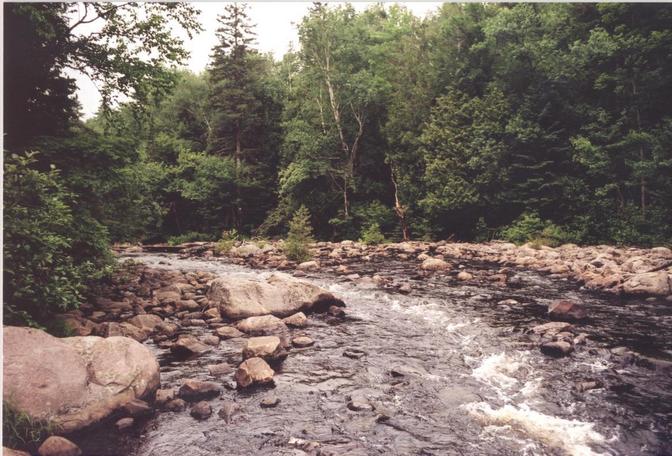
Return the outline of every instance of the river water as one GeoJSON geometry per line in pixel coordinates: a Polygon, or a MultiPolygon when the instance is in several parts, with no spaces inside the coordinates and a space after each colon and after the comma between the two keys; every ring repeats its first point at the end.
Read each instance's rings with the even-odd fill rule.
{"type": "MultiPolygon", "coordinates": [[[[623,300],[582,291],[574,284],[523,271],[516,272],[516,288],[487,285],[470,286],[445,276],[418,277],[416,264],[388,261],[352,265],[361,276],[378,275],[413,284],[413,291],[406,295],[379,288],[367,280],[351,282],[332,273],[315,273],[304,278],[337,294],[347,305],[347,319],[335,323],[324,316],[311,314],[309,327],[291,332],[309,335],[317,344],[306,349],[294,349],[276,372],[275,387],[242,392],[233,389],[230,380],[210,377],[206,365],[227,361],[234,366],[239,362],[244,339],[230,339],[206,355],[189,361],[179,360],[147,341],[160,359],[162,387],[178,386],[185,377],[223,382],[223,396],[210,401],[214,414],[207,420],[197,421],[186,412],[156,414],[132,435],[107,444],[137,456],[182,455],[541,455],[672,455],[672,369],[666,364],[672,360],[672,305],[663,301],[623,300]],[[534,325],[547,322],[545,312],[549,301],[560,298],[578,299],[587,306],[591,319],[576,327],[589,335],[589,343],[567,358],[546,358],[524,332],[534,325]],[[216,414],[225,403],[234,403],[239,411],[227,422],[216,414]],[[376,410],[352,411],[347,405],[352,398],[369,402],[376,410]],[[271,393],[282,400],[276,408],[260,408],[260,400],[271,393]],[[579,393],[577,383],[597,381],[604,387],[579,393]],[[615,356],[609,350],[621,346],[643,356],[615,356]],[[357,360],[343,355],[347,350],[364,354],[357,360]],[[519,304],[497,304],[506,299],[515,299],[519,304]]],[[[134,259],[153,267],[208,271],[244,277],[269,275],[271,271],[255,270],[217,260],[180,259],[174,255],[134,255],[134,259]]],[[[464,263],[468,271],[483,270],[494,266],[464,263]]],[[[186,328],[198,337],[210,331],[204,328],[186,328]]]]}

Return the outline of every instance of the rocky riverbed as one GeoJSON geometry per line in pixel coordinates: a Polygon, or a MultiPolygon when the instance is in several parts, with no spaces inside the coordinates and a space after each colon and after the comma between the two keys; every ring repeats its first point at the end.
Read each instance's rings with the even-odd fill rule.
{"type": "Polygon", "coordinates": [[[176,253],[160,253],[164,246],[149,247],[156,253],[126,251],[121,255],[140,263],[102,291],[99,299],[62,318],[80,338],[126,336],[142,343],[159,360],[161,384],[154,398],[134,398],[135,408],[117,411],[68,437],[87,454],[352,454],[656,454],[672,453],[672,312],[668,288],[630,285],[643,274],[665,274],[669,284],[669,250],[626,250],[603,247],[528,250],[504,244],[487,245],[410,243],[373,247],[347,242],[316,244],[313,261],[297,265],[285,260],[278,245],[240,245],[218,258],[210,244],[182,245],[176,253]],[[617,269],[621,279],[602,287],[591,286],[586,273],[608,276],[617,269]],[[571,264],[565,272],[545,268],[571,264]]]}

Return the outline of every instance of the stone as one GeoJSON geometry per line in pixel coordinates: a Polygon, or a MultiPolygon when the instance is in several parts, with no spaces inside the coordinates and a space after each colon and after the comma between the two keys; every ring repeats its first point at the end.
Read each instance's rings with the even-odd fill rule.
{"type": "Polygon", "coordinates": [[[148,338],[149,334],[131,323],[125,322],[121,323],[111,322],[106,322],[99,325],[98,326],[95,331],[97,336],[106,337],[129,337],[139,342],[143,342],[148,338]]]}
{"type": "Polygon", "coordinates": [[[3,399],[8,402],[16,409],[35,419],[50,421],[65,433],[76,431],[99,421],[131,401],[153,395],[159,385],[159,365],[151,350],[130,338],[122,337],[101,338],[96,336],[57,338],[37,329],[6,326],[3,330],[4,353],[3,362],[3,399]]]}
{"type": "Polygon", "coordinates": [[[241,319],[254,316],[273,315],[281,317],[286,317],[300,311],[306,311],[325,312],[331,305],[344,306],[343,302],[327,291],[312,284],[294,278],[287,274],[281,273],[276,273],[264,280],[256,280],[230,276],[214,280],[207,294],[209,301],[218,307],[222,316],[231,319],[241,319]]]}
{"type": "Polygon", "coordinates": [[[345,312],[342,307],[335,306],[331,306],[328,310],[328,314],[334,317],[340,318],[344,318],[345,316],[345,312]]]}
{"type": "Polygon", "coordinates": [[[157,325],[155,329],[157,333],[170,337],[174,336],[177,332],[179,330],[179,326],[174,323],[164,322],[160,323],[162,324],[157,325]]]}
{"type": "Polygon", "coordinates": [[[572,345],[568,342],[560,340],[561,341],[555,341],[549,342],[542,344],[540,348],[542,353],[548,356],[559,358],[567,355],[571,353],[573,349],[572,345]]]}
{"type": "Polygon", "coordinates": [[[212,335],[207,335],[202,338],[202,342],[207,345],[214,346],[218,346],[220,343],[220,339],[218,336],[212,335]]]}
{"type": "Polygon", "coordinates": [[[200,401],[192,406],[190,413],[191,416],[199,420],[204,420],[208,418],[212,415],[212,409],[210,405],[205,401],[200,401]]]}
{"type": "Polygon", "coordinates": [[[569,330],[573,327],[570,323],[566,322],[551,322],[533,327],[531,330],[532,333],[540,335],[547,335],[552,336],[560,332],[569,330]]]}
{"type": "Polygon", "coordinates": [[[318,262],[316,261],[306,261],[297,265],[297,269],[301,271],[314,271],[319,270],[320,267],[318,262]]]}
{"type": "Polygon", "coordinates": [[[39,456],[78,456],[82,455],[81,449],[75,444],[66,438],[58,436],[50,436],[41,444],[38,450],[39,456]]]}
{"type": "Polygon", "coordinates": [[[152,409],[147,402],[139,399],[135,399],[130,401],[123,406],[122,409],[126,414],[132,417],[136,417],[148,415],[152,413],[152,409]]]}
{"type": "Polygon", "coordinates": [[[427,258],[422,262],[421,267],[423,270],[432,271],[441,271],[446,270],[450,268],[450,264],[441,259],[435,258],[427,258]]]}
{"type": "Polygon", "coordinates": [[[666,296],[672,293],[672,276],[666,271],[661,271],[635,274],[623,283],[623,290],[626,294],[635,295],[647,295],[666,296]]]}
{"type": "Polygon", "coordinates": [[[142,330],[148,333],[153,332],[157,326],[161,325],[163,321],[162,318],[156,315],[148,314],[140,314],[142,315],[137,315],[129,320],[128,322],[142,330]]]}
{"type": "Polygon", "coordinates": [[[195,311],[199,309],[200,309],[200,305],[194,300],[178,300],[176,304],[176,307],[177,311],[195,311]]]}
{"type": "Polygon", "coordinates": [[[266,315],[264,316],[250,317],[238,322],[236,326],[238,330],[250,335],[270,335],[279,333],[281,334],[289,332],[287,326],[278,318],[272,315],[266,315]]]}
{"type": "Polygon", "coordinates": [[[274,395],[270,395],[265,397],[261,400],[260,405],[263,408],[272,408],[277,406],[281,401],[277,396],[274,395]]]}
{"type": "Polygon", "coordinates": [[[231,422],[233,415],[239,410],[239,406],[234,402],[226,401],[222,404],[222,408],[218,412],[218,416],[223,419],[224,419],[227,424],[231,422]]]}
{"type": "Polygon", "coordinates": [[[299,347],[300,348],[312,346],[314,344],[314,340],[311,338],[307,336],[297,336],[292,339],[292,343],[295,347],[299,347]]]}
{"type": "Polygon", "coordinates": [[[88,336],[94,334],[99,326],[92,321],[77,315],[65,314],[58,317],[61,322],[68,333],[75,336],[88,336]]]}
{"type": "Polygon", "coordinates": [[[206,366],[210,375],[215,376],[221,376],[229,374],[233,372],[233,368],[227,363],[222,363],[216,364],[206,366]]]}
{"type": "Polygon", "coordinates": [[[235,375],[235,379],[239,388],[245,388],[255,384],[268,384],[273,382],[274,371],[262,358],[250,358],[241,363],[235,375]]]}
{"type": "Polygon", "coordinates": [[[242,353],[243,359],[258,357],[270,361],[274,361],[286,358],[287,356],[287,352],[282,345],[280,339],[276,336],[263,336],[261,337],[254,337],[247,340],[247,343],[242,353]]]}
{"type": "Polygon", "coordinates": [[[550,318],[558,320],[573,321],[581,320],[587,318],[587,312],[583,305],[572,301],[564,300],[558,300],[551,303],[548,307],[548,314],[550,318]]]}
{"type": "Polygon", "coordinates": [[[186,409],[186,401],[182,399],[178,398],[177,398],[170,401],[165,405],[165,409],[168,411],[174,412],[178,412],[182,411],[186,409]]]}
{"type": "Polygon", "coordinates": [[[120,419],[116,421],[115,426],[116,427],[118,431],[123,431],[128,429],[132,427],[133,426],[135,421],[134,418],[128,417],[120,419]]]}
{"type": "Polygon", "coordinates": [[[460,271],[457,275],[457,279],[461,281],[468,281],[473,279],[473,275],[471,273],[464,271],[460,271]]]}
{"type": "Polygon", "coordinates": [[[366,355],[366,352],[362,350],[356,349],[347,349],[343,351],[343,356],[346,357],[353,359],[360,359],[366,355]]]}
{"type": "Polygon", "coordinates": [[[230,326],[223,326],[215,329],[215,334],[221,339],[225,339],[236,338],[244,336],[244,333],[240,331],[234,327],[230,326]]]}
{"type": "Polygon", "coordinates": [[[5,456],[31,456],[30,454],[26,452],[8,448],[6,447],[2,447],[2,455],[5,456]]]}
{"type": "Polygon", "coordinates": [[[181,398],[188,401],[195,401],[203,399],[215,397],[220,394],[220,387],[216,383],[191,379],[187,379],[182,383],[178,393],[181,398]]]}
{"type": "Polygon", "coordinates": [[[289,327],[303,328],[303,327],[307,326],[307,319],[306,315],[302,312],[298,312],[283,319],[282,321],[289,327]]]}
{"type": "Polygon", "coordinates": [[[165,389],[160,389],[156,392],[155,401],[156,406],[162,406],[175,398],[176,392],[174,388],[169,388],[165,389]]]}
{"type": "Polygon", "coordinates": [[[221,318],[221,314],[217,308],[210,308],[203,313],[204,317],[210,320],[211,319],[217,319],[221,318]]]}
{"type": "Polygon", "coordinates": [[[235,257],[246,258],[254,256],[260,253],[261,249],[256,245],[252,243],[247,243],[238,247],[234,247],[229,250],[229,255],[235,257]]]}
{"type": "Polygon", "coordinates": [[[204,344],[198,341],[195,337],[187,335],[181,335],[175,343],[173,343],[170,349],[172,353],[183,356],[200,355],[210,351],[212,349],[204,344]]]}
{"type": "Polygon", "coordinates": [[[358,412],[361,411],[372,411],[373,407],[365,398],[359,397],[352,397],[347,404],[348,409],[358,412]]]}

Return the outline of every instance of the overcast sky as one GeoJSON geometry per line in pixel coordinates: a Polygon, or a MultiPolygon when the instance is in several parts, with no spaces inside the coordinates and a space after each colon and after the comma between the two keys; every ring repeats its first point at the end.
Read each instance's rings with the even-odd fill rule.
{"type": "MultiPolygon", "coordinates": [[[[311,2],[258,2],[249,4],[249,14],[253,23],[256,24],[257,42],[257,48],[262,52],[272,52],[276,59],[280,59],[289,48],[291,43],[298,48],[298,36],[296,25],[305,14],[312,4],[311,2]]],[[[218,2],[193,2],[201,11],[200,20],[204,30],[192,39],[185,42],[186,47],[190,53],[190,58],[187,65],[189,69],[197,73],[203,71],[207,66],[211,51],[216,42],[215,31],[217,27],[217,16],[223,12],[226,3],[218,2]]],[[[78,89],[78,95],[85,119],[91,117],[98,108],[100,101],[98,91],[91,81],[80,75],[72,74],[77,79],[78,89]]],[[[434,11],[440,6],[442,2],[401,2],[417,16],[423,16],[434,11]]],[[[375,3],[371,2],[358,2],[353,4],[356,9],[360,11],[375,3]]]]}

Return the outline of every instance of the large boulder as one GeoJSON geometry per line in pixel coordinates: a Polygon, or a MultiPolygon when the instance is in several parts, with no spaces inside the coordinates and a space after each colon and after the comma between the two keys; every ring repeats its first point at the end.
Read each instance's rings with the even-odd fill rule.
{"type": "Polygon", "coordinates": [[[4,326],[3,335],[4,346],[3,373],[4,384],[3,399],[32,418],[49,421],[59,427],[62,432],[71,432],[88,426],[106,417],[135,399],[151,397],[159,386],[159,366],[157,360],[148,348],[130,338],[122,337],[103,338],[92,336],[83,337],[57,338],[37,329],[4,326]]]}
{"type": "Polygon", "coordinates": [[[253,316],[272,315],[283,317],[291,315],[299,311],[309,311],[324,312],[332,305],[344,306],[343,302],[324,289],[303,281],[298,280],[284,273],[275,273],[265,280],[256,280],[237,277],[222,277],[213,281],[207,295],[208,300],[218,307],[222,316],[232,319],[241,319],[253,316]]]}
{"type": "Polygon", "coordinates": [[[654,272],[635,274],[623,283],[623,290],[626,294],[641,295],[660,295],[664,296],[672,293],[672,276],[666,271],[657,271],[659,272],[654,272]]]}

